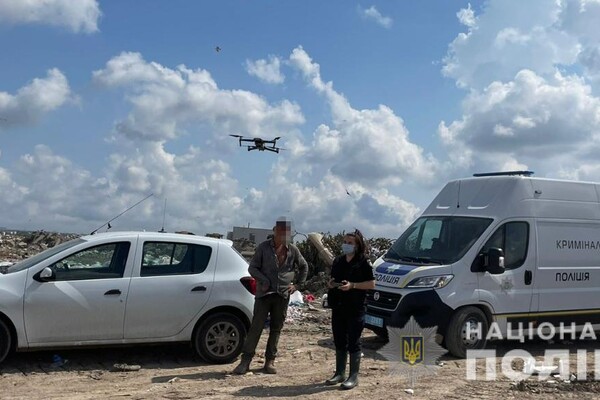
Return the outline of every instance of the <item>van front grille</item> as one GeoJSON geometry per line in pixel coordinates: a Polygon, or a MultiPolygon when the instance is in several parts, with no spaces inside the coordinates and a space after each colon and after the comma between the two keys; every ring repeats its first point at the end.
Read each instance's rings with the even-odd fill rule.
{"type": "Polygon", "coordinates": [[[402,296],[399,294],[377,290],[368,290],[367,293],[367,305],[373,307],[389,310],[395,310],[402,296]]]}

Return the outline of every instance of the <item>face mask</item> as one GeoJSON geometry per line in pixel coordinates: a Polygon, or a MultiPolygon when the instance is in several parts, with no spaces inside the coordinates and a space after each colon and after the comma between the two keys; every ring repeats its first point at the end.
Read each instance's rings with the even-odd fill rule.
{"type": "Polygon", "coordinates": [[[355,248],[354,246],[350,244],[345,243],[343,244],[342,245],[342,253],[346,255],[353,254],[355,250],[355,248]]]}

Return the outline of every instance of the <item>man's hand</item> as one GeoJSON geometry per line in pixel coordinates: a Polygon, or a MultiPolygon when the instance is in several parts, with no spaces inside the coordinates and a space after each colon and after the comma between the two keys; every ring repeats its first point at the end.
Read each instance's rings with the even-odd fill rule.
{"type": "Polygon", "coordinates": [[[293,293],[297,290],[295,285],[294,284],[290,284],[288,287],[288,291],[291,295],[293,293]]]}
{"type": "Polygon", "coordinates": [[[343,281],[342,282],[342,286],[339,286],[339,289],[343,291],[349,291],[351,288],[352,284],[349,282],[345,280],[343,281]]]}

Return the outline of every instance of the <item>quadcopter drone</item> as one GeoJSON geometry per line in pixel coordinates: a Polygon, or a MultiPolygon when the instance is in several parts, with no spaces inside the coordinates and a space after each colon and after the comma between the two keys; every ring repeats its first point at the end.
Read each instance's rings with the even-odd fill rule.
{"type": "Polygon", "coordinates": [[[240,147],[243,146],[242,142],[250,143],[254,143],[250,145],[245,145],[249,151],[255,150],[264,151],[268,151],[276,153],[279,153],[280,150],[286,150],[276,146],[276,142],[281,138],[277,137],[272,140],[265,140],[261,138],[246,138],[242,136],[238,135],[229,135],[232,137],[238,138],[240,147]]]}

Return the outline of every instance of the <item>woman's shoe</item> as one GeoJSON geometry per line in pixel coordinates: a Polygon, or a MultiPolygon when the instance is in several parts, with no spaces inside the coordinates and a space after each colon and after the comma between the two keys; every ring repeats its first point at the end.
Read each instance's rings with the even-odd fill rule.
{"type": "Polygon", "coordinates": [[[336,350],[336,368],[334,376],[326,381],[326,385],[334,385],[339,384],[346,380],[345,369],[346,371],[346,365],[348,354],[346,351],[340,351],[336,350]]]}
{"type": "Polygon", "coordinates": [[[347,390],[352,389],[358,385],[358,375],[360,367],[361,351],[350,354],[350,375],[346,381],[341,384],[341,389],[347,390]]]}

